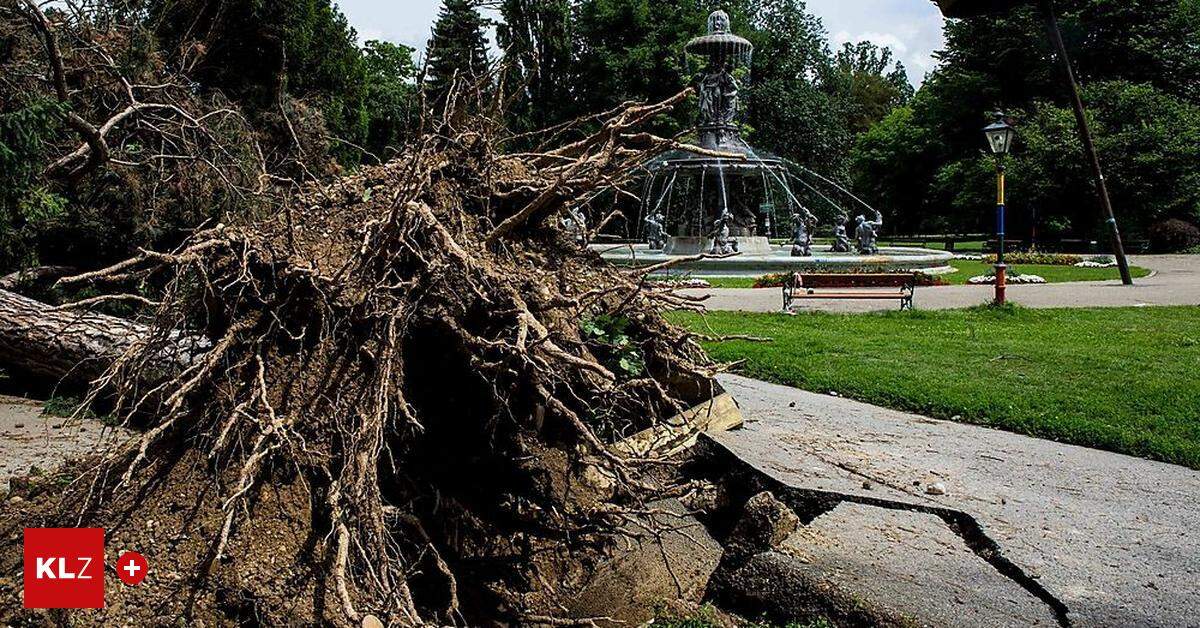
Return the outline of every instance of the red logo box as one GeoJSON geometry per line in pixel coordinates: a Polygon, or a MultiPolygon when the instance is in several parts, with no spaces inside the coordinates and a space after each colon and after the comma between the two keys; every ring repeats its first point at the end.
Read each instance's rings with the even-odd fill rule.
{"type": "Polygon", "coordinates": [[[25,528],[24,533],[24,589],[23,600],[25,608],[104,608],[104,530],[100,528],[25,528]]]}

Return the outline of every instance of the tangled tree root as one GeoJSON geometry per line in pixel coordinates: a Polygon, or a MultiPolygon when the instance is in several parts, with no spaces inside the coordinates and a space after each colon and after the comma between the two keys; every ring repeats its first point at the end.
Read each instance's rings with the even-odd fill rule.
{"type": "Polygon", "coordinates": [[[557,149],[503,155],[498,132],[486,119],[452,120],[398,159],[311,191],[263,222],[208,227],[170,253],[149,252],[107,269],[63,281],[104,287],[135,284],[161,287],[147,337],[120,356],[97,383],[92,401],[107,400],[124,421],[143,427],[140,438],[87,470],[55,505],[17,519],[102,525],[110,529],[110,543],[159,557],[151,592],[110,591],[108,613],[125,612],[141,618],[186,617],[220,622],[240,620],[357,624],[369,613],[400,625],[552,622],[561,617],[559,599],[616,540],[624,520],[652,500],[688,487],[659,461],[623,458],[607,445],[713,396],[715,369],[689,335],[661,319],[661,308],[695,305],[645,285],[645,270],[613,270],[559,227],[560,218],[614,188],[639,161],[673,143],[634,130],[683,98],[683,94],[661,104],[626,106],[608,114],[599,131],[557,149]],[[205,339],[204,348],[162,377],[162,354],[184,337],[205,339]]]}

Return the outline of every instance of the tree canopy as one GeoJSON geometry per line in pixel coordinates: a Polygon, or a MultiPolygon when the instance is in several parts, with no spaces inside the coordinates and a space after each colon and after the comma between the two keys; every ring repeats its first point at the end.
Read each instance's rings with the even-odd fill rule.
{"type": "MultiPolygon", "coordinates": [[[[623,102],[662,100],[696,82],[701,61],[682,52],[687,40],[703,33],[707,14],[718,7],[729,12],[735,31],[755,43],[755,56],[743,83],[743,134],[755,145],[848,184],[888,215],[888,229],[899,231],[990,231],[993,173],[980,139],[988,112],[1001,108],[1018,119],[1021,134],[1011,165],[1011,233],[1091,237],[1102,227],[1066,97],[1039,15],[1029,7],[995,19],[949,21],[939,66],[916,93],[890,50],[862,41],[831,50],[827,31],[801,0],[497,0],[486,15],[479,0],[445,0],[421,63],[411,48],[377,40],[363,44],[333,1],[111,0],[91,4],[79,27],[120,33],[113,44],[120,70],[147,77],[168,72],[187,84],[196,105],[233,110],[246,122],[228,137],[250,133],[262,155],[237,155],[248,164],[261,160],[272,176],[296,179],[320,177],[400,151],[456,78],[479,83],[502,96],[514,132],[543,128],[610,109],[623,102]],[[491,75],[487,33],[494,15],[502,73],[491,75]]],[[[1138,237],[1169,218],[1200,223],[1200,0],[1060,0],[1061,24],[1080,79],[1122,228],[1138,237]]],[[[90,99],[94,74],[73,73],[70,103],[21,78],[37,42],[5,33],[0,39],[0,97],[0,271],[45,260],[52,243],[68,240],[104,260],[156,242],[200,217],[247,210],[247,202],[205,187],[205,194],[136,182],[146,166],[109,166],[67,186],[42,176],[41,165],[79,137],[68,126],[70,108],[103,120],[121,100],[90,99]]],[[[664,135],[685,134],[696,123],[694,101],[657,117],[649,129],[664,135]]],[[[142,150],[134,141],[120,149],[142,150]]]]}
{"type": "MultiPolygon", "coordinates": [[[[1068,99],[1039,13],[1026,7],[1001,18],[947,22],[947,46],[939,55],[940,63],[908,107],[895,111],[857,141],[853,158],[854,181],[867,198],[899,217],[899,228],[906,230],[989,231],[991,223],[992,167],[984,153],[980,129],[988,122],[987,112],[1001,108],[1018,119],[1020,135],[1012,160],[1010,182],[1010,234],[1024,238],[1032,234],[1097,237],[1103,228],[1091,176],[1083,157],[1068,99]]],[[[1065,0],[1057,3],[1066,43],[1080,80],[1121,226],[1138,238],[1153,224],[1169,217],[1200,221],[1200,201],[1196,192],[1194,159],[1200,98],[1200,2],[1149,0],[1065,0]]]]}

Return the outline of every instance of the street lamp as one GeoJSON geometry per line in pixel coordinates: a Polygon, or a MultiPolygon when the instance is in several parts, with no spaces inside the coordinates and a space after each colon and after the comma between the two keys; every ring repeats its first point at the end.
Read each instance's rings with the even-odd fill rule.
{"type": "Polygon", "coordinates": [[[990,149],[995,158],[997,177],[997,210],[996,214],[997,234],[997,262],[995,266],[995,304],[1004,305],[1006,301],[1006,276],[1007,268],[1004,261],[1006,233],[1005,220],[1005,160],[1011,149],[1017,130],[1008,123],[1003,112],[997,112],[993,123],[983,130],[990,149]]]}
{"type": "Polygon", "coordinates": [[[1092,136],[1076,79],[1056,16],[1053,0],[934,0],[947,18],[969,18],[1006,13],[1021,5],[1037,4],[1045,21],[1051,44],[1055,51],[1064,82],[1069,93],[1083,149],[1091,167],[1099,200],[1109,229],[1112,250],[1116,258],[1123,284],[1129,286],[1133,285],[1127,257],[1113,209],[1101,163],[1092,136]]]}

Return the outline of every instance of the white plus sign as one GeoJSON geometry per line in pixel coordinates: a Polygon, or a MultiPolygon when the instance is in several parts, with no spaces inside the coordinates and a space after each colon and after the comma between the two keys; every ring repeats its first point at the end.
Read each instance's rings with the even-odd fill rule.
{"type": "Polygon", "coordinates": [[[137,565],[136,562],[131,559],[127,565],[122,568],[126,570],[131,578],[136,577],[137,572],[140,570],[140,566],[137,565]]]}

